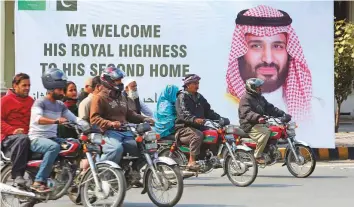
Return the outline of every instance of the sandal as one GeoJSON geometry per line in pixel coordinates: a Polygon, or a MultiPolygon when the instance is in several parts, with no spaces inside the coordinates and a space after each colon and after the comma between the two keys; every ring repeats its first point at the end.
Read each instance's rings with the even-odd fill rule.
{"type": "Polygon", "coordinates": [[[188,164],[187,166],[187,170],[192,171],[198,171],[200,169],[200,165],[199,165],[195,163],[191,164],[188,164]]]}
{"type": "Polygon", "coordinates": [[[40,193],[44,193],[52,191],[52,189],[51,189],[44,184],[39,182],[34,182],[32,186],[31,185],[31,189],[36,191],[40,193]]]}

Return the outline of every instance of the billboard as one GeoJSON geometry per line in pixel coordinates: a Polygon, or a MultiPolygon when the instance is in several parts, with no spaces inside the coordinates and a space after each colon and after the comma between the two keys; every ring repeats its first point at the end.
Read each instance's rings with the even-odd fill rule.
{"type": "Polygon", "coordinates": [[[297,138],[309,143],[314,147],[334,148],[334,120],[333,111],[334,105],[333,56],[333,2],[328,1],[316,2],[266,1],[262,2],[244,1],[219,1],[215,0],[181,1],[71,1],[64,0],[52,1],[42,1],[20,1],[16,3],[15,22],[16,72],[24,72],[30,74],[32,82],[31,93],[34,98],[46,94],[40,80],[41,72],[49,67],[57,67],[63,69],[70,80],[75,82],[81,88],[86,78],[98,75],[106,66],[118,66],[137,81],[140,96],[154,111],[160,91],[168,84],[182,85],[182,77],[193,72],[201,77],[199,92],[206,98],[216,112],[238,125],[238,99],[245,93],[244,80],[251,77],[258,77],[265,80],[264,95],[270,103],[292,115],[298,123],[297,138]]]}

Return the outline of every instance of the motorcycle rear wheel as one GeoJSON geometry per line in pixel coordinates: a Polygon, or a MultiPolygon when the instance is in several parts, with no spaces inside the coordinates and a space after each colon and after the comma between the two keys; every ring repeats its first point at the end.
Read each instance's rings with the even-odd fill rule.
{"type": "MultiPolygon", "coordinates": [[[[298,178],[305,178],[309,176],[314,172],[316,165],[316,160],[315,155],[312,149],[312,148],[309,147],[301,144],[297,144],[294,146],[297,153],[299,150],[299,148],[302,148],[308,152],[311,159],[311,166],[309,170],[306,173],[300,174],[296,172],[295,171],[292,167],[290,163],[291,163],[292,157],[295,161],[295,157],[292,152],[291,149],[287,150],[286,156],[285,158],[287,167],[290,173],[294,176],[298,178]]],[[[303,159],[305,159],[304,157],[303,159]]]]}
{"type": "MultiPolygon", "coordinates": [[[[17,202],[10,204],[9,203],[4,201],[3,198],[9,197],[7,196],[14,197],[9,195],[1,193],[0,200],[1,207],[19,207],[24,205],[22,203],[20,204],[19,198],[14,198],[18,201],[17,202]]],[[[1,183],[5,183],[6,182],[6,178],[10,176],[11,178],[12,165],[7,165],[1,169],[0,175],[1,179],[0,181],[1,183]]],[[[29,202],[25,202],[25,207],[34,207],[37,202],[34,200],[29,198],[25,200],[29,202]]],[[[23,203],[23,200],[22,201],[23,203]]]]}

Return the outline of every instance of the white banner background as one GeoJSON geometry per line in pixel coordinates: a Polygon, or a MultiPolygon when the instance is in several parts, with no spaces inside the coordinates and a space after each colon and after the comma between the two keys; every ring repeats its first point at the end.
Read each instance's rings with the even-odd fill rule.
{"type": "MultiPolygon", "coordinates": [[[[54,63],[60,68],[64,69],[62,64],[84,64],[84,74],[76,74],[72,68],[71,74],[67,71],[68,78],[77,84],[78,88],[82,88],[84,80],[91,75],[91,63],[114,64],[144,64],[144,75],[140,77],[134,77],[137,81],[141,98],[150,98],[155,99],[155,93],[159,94],[166,84],[182,85],[182,77],[150,77],[150,64],[173,64],[188,65],[189,73],[199,74],[202,78],[200,85],[200,93],[206,97],[213,109],[223,116],[228,117],[234,123],[238,124],[237,105],[225,97],[226,87],[226,73],[232,36],[235,25],[235,19],[239,11],[263,4],[286,11],[293,20],[292,25],[300,40],[307,62],[312,74],[314,102],[313,106],[315,116],[313,120],[299,124],[297,139],[308,142],[314,147],[334,147],[334,129],[333,106],[334,102],[333,63],[333,2],[267,2],[213,1],[203,1],[99,1],[77,1],[77,11],[56,11],[57,1],[47,1],[45,10],[40,11],[28,10],[19,10],[16,3],[15,20],[16,72],[24,72],[30,74],[32,83],[31,94],[35,97],[45,92],[40,79],[42,70],[40,63],[54,63]],[[119,44],[137,44],[186,45],[186,57],[120,57],[118,51],[119,44]],[[119,32],[122,25],[160,25],[160,38],[106,37],[94,37],[92,30],[92,24],[111,24],[118,25],[119,32]],[[110,44],[114,57],[94,57],[92,54],[86,57],[80,56],[72,56],[72,44],[110,44]],[[44,43],[66,44],[66,56],[44,56],[44,43]],[[86,24],[86,37],[68,37],[66,24],[86,24]]],[[[150,103],[150,107],[155,110],[156,103],[150,103]]],[[[272,103],[272,95],[268,100],[272,103]]]]}

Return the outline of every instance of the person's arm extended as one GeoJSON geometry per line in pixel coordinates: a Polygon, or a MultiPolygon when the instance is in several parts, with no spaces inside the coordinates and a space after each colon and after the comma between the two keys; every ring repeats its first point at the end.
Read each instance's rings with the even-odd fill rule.
{"type": "Polygon", "coordinates": [[[44,112],[43,114],[44,102],[42,101],[35,101],[31,109],[31,122],[34,123],[32,122],[42,125],[46,125],[55,124],[56,120],[55,119],[51,119],[43,116],[44,112]]]}
{"type": "Polygon", "coordinates": [[[153,117],[153,113],[151,109],[146,105],[148,104],[146,104],[141,100],[139,98],[139,100],[141,107],[141,111],[144,115],[149,117],[153,117]]]}

